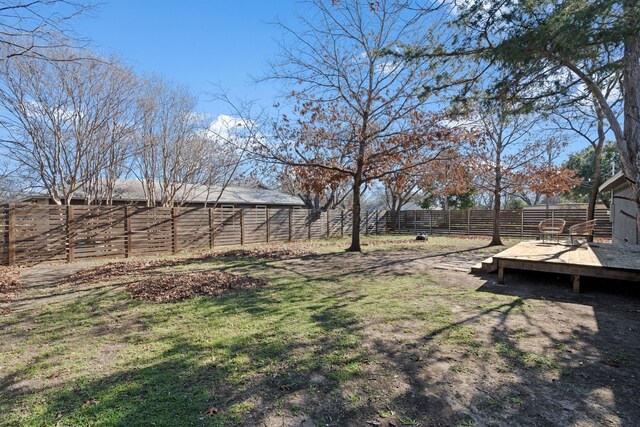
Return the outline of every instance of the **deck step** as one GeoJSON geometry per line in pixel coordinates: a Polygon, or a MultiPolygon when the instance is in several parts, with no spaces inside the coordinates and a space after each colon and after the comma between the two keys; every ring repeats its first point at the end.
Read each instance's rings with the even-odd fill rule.
{"type": "Polygon", "coordinates": [[[486,259],[481,262],[476,264],[471,268],[471,272],[476,273],[494,273],[497,269],[497,262],[491,257],[486,259]]]}

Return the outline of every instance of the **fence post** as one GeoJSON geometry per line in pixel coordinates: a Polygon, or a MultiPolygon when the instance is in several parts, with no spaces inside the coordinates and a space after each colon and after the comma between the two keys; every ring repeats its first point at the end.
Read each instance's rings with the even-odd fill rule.
{"type": "Polygon", "coordinates": [[[215,244],[215,229],[214,231],[215,226],[214,221],[215,223],[215,213],[214,208],[209,208],[209,234],[210,240],[209,238],[210,249],[213,249],[215,244]]]}
{"type": "Polygon", "coordinates": [[[74,209],[72,205],[66,205],[66,223],[67,245],[67,262],[70,263],[74,262],[75,258],[75,239],[74,232],[75,234],[74,225],[74,209]]]}
{"type": "Polygon", "coordinates": [[[330,237],[330,209],[327,209],[326,214],[326,218],[327,232],[326,236],[328,240],[330,237]]]}
{"type": "Polygon", "coordinates": [[[368,235],[369,233],[369,212],[367,211],[365,211],[365,235],[368,235]]]}
{"type": "Polygon", "coordinates": [[[378,235],[379,235],[379,211],[376,210],[375,213],[375,234],[378,235]]]}
{"type": "Polygon", "coordinates": [[[521,232],[520,234],[522,239],[524,236],[524,209],[521,209],[521,232]]]}
{"type": "Polygon", "coordinates": [[[344,236],[344,210],[341,210],[341,233],[340,235],[342,239],[344,236]]]}
{"type": "Polygon", "coordinates": [[[12,266],[15,262],[15,232],[16,234],[15,223],[16,208],[15,204],[10,204],[9,206],[7,218],[7,264],[12,266]]]}
{"type": "Polygon", "coordinates": [[[429,230],[431,236],[433,234],[432,229],[432,211],[430,208],[429,213],[429,230]]]}
{"type": "Polygon", "coordinates": [[[414,222],[414,234],[417,235],[417,210],[413,210],[414,222]]]}
{"type": "Polygon", "coordinates": [[[471,209],[467,209],[467,234],[469,237],[470,233],[470,225],[471,213],[471,209]]]}
{"type": "Polygon", "coordinates": [[[132,253],[132,233],[131,226],[130,209],[127,205],[124,208],[124,213],[125,219],[124,217],[125,235],[125,258],[131,257],[132,253]]]}
{"type": "Polygon", "coordinates": [[[244,208],[240,208],[240,244],[243,245],[244,245],[245,236],[244,217],[244,208]]]}
{"type": "Polygon", "coordinates": [[[292,240],[292,216],[293,208],[289,208],[288,219],[288,241],[291,242],[292,240]]]}
{"type": "Polygon", "coordinates": [[[310,210],[307,211],[308,229],[308,239],[310,242],[312,234],[312,232],[311,234],[312,222],[312,211],[310,210]]]}
{"type": "Polygon", "coordinates": [[[451,234],[451,210],[448,210],[448,234],[451,234]]]}
{"type": "Polygon", "coordinates": [[[172,252],[173,254],[177,253],[179,249],[178,244],[178,240],[177,217],[177,208],[173,207],[172,209],[171,207],[171,213],[172,235],[172,252]]]}
{"type": "Polygon", "coordinates": [[[269,243],[270,239],[270,208],[268,207],[266,207],[266,242],[269,243]]]}

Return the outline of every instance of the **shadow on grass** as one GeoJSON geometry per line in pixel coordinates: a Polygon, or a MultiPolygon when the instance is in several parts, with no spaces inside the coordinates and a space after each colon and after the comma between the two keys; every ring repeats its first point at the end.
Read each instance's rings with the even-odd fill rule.
{"type": "Polygon", "coordinates": [[[626,426],[636,425],[640,410],[637,400],[637,382],[640,377],[640,342],[629,338],[628,334],[640,332],[640,291],[629,282],[614,282],[586,278],[583,283],[583,294],[573,295],[568,277],[542,273],[513,273],[509,285],[498,285],[491,279],[477,290],[483,292],[518,297],[517,301],[547,306],[544,314],[516,306],[498,309],[498,320],[490,330],[491,344],[505,363],[506,382],[477,393],[472,399],[475,408],[485,411],[493,409],[495,420],[506,422],[512,417],[519,418],[524,416],[533,425],[601,425],[612,424],[626,426]],[[538,337],[538,347],[524,346],[520,337],[524,334],[538,337]],[[510,317],[516,310],[521,322],[515,325],[510,317]]]}
{"type": "MultiPolygon", "coordinates": [[[[436,316],[435,327],[406,343],[398,338],[406,327],[397,321],[369,320],[366,310],[381,310],[378,304],[356,314],[356,309],[372,302],[339,281],[345,277],[356,278],[362,288],[380,272],[357,264],[343,273],[333,266],[333,255],[311,257],[308,261],[334,271],[321,279],[297,270],[286,263],[236,260],[224,270],[277,278],[266,288],[234,292],[215,298],[200,298],[173,304],[148,304],[136,302],[108,288],[89,294],[79,294],[78,301],[54,307],[42,315],[17,317],[3,335],[33,340],[32,322],[45,323],[47,336],[34,345],[71,339],[74,346],[106,339],[113,345],[126,345],[123,360],[105,361],[111,368],[101,370],[99,357],[93,373],[87,378],[33,382],[29,366],[61,360],[56,348],[40,353],[0,379],[0,413],[26,416],[6,421],[18,425],[297,425],[364,425],[368,420],[382,423],[436,425],[546,425],[616,423],[629,426],[638,415],[637,390],[639,342],[628,339],[640,330],[638,302],[619,296],[604,297],[572,296],[569,290],[554,286],[522,285],[498,286],[487,280],[476,292],[468,287],[421,289],[424,304],[435,298],[447,305],[441,316],[428,304],[424,316],[436,316]],[[583,310],[564,326],[551,330],[546,328],[554,322],[562,325],[560,314],[570,313],[573,305],[592,308],[598,329],[582,323],[591,320],[591,312],[583,310]],[[533,348],[523,343],[523,333],[540,338],[533,348]],[[487,305],[477,306],[472,294],[486,295],[487,305]],[[601,362],[617,357],[622,364],[617,368],[601,362]],[[531,301],[539,302],[540,308],[528,308],[531,301]],[[468,365],[471,372],[455,371],[468,365]],[[109,319],[120,318],[117,326],[109,319]]],[[[207,263],[194,262],[175,266],[179,268],[208,268],[207,263]]],[[[382,260],[383,271],[403,260],[382,260]]],[[[407,253],[409,258],[425,255],[407,253]]]]}
{"type": "MultiPolygon", "coordinates": [[[[110,370],[97,367],[89,377],[62,381],[34,380],[29,367],[46,361],[54,365],[62,355],[45,352],[24,361],[21,367],[0,378],[0,413],[17,417],[0,423],[20,425],[230,425],[241,423],[248,425],[273,422],[280,417],[294,423],[301,418],[328,421],[341,414],[346,403],[336,392],[341,384],[358,377],[364,356],[360,343],[361,327],[347,309],[348,297],[338,289],[325,295],[299,291],[311,282],[274,284],[271,288],[234,292],[218,298],[201,298],[174,304],[144,304],[121,298],[98,304],[104,296],[99,293],[55,310],[36,320],[54,325],[46,330],[48,342],[73,339],[73,346],[89,343],[105,334],[127,344],[135,346],[136,357],[111,362],[110,370]],[[136,310],[135,321],[141,326],[137,342],[130,339],[136,331],[105,324],[102,318],[136,310]],[[157,334],[184,319],[203,330],[190,333],[183,328],[169,333],[157,334]],[[237,328],[216,330],[213,317],[238,323],[237,328]],[[161,351],[145,351],[145,346],[159,343],[161,351]],[[87,316],[96,316],[99,320],[86,329],[87,316]],[[232,330],[235,334],[227,336],[216,336],[232,330]]],[[[35,320],[21,318],[22,323],[35,320]]],[[[13,329],[10,334],[23,334],[13,329]]],[[[12,329],[20,324],[14,320],[12,329]]]]}

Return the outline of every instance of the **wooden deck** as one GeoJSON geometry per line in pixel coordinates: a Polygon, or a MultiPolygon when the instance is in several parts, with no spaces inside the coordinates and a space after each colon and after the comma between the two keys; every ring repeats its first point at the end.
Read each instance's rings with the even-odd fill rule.
{"type": "Polygon", "coordinates": [[[504,283],[504,277],[505,269],[512,269],[547,272],[570,275],[572,279],[574,292],[579,293],[581,276],[630,281],[640,283],[640,246],[598,243],[592,243],[575,246],[560,244],[543,243],[539,241],[526,241],[518,244],[492,257],[497,265],[500,283],[504,283]]]}

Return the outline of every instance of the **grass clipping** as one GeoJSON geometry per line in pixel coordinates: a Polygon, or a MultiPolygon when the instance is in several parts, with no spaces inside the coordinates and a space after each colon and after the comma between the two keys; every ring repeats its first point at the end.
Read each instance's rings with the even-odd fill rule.
{"type": "Polygon", "coordinates": [[[209,272],[181,273],[165,274],[146,278],[128,285],[126,289],[134,299],[159,303],[179,301],[200,296],[215,296],[231,290],[250,289],[266,286],[268,282],[263,279],[214,271],[209,272]]]}

